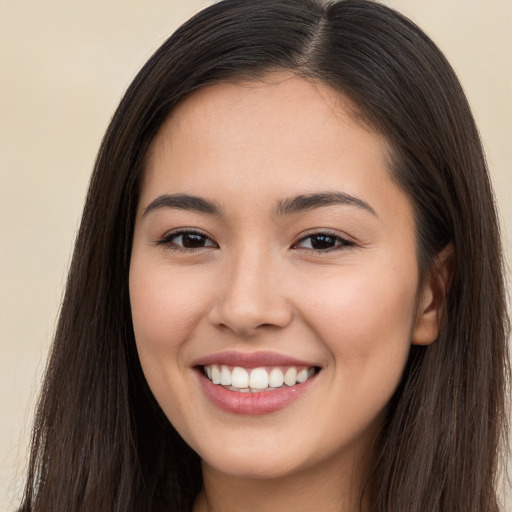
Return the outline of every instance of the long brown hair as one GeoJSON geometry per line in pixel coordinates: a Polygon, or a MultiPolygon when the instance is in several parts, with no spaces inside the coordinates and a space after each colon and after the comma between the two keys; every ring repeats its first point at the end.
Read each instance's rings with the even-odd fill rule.
{"type": "Polygon", "coordinates": [[[35,422],[30,466],[22,510],[35,512],[78,511],[189,511],[201,484],[199,459],[167,421],[148,388],[137,357],[131,321],[128,276],[135,213],[146,150],[170,111],[190,92],[205,85],[286,70],[324,82],[351,98],[359,108],[364,121],[384,135],[393,149],[392,175],[414,205],[420,270],[423,275],[432,269],[436,254],[450,242],[455,248],[454,278],[446,301],[445,320],[438,340],[429,347],[413,347],[401,382],[391,402],[378,445],[378,455],[367,478],[372,512],[498,512],[496,486],[499,446],[504,440],[506,420],[505,401],[508,379],[506,338],[507,323],[499,229],[491,187],[478,132],[461,87],[451,67],[432,41],[412,22],[387,7],[368,0],[344,0],[326,4],[313,0],[225,0],[205,9],[177,30],[147,62],[126,92],[102,142],[90,185],[35,422]]]}

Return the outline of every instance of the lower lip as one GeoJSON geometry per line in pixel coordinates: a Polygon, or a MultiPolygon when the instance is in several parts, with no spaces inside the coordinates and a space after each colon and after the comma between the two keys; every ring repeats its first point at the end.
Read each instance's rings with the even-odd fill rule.
{"type": "Polygon", "coordinates": [[[293,386],[276,389],[276,390],[252,393],[231,391],[220,385],[215,384],[206,377],[201,370],[198,371],[200,383],[207,397],[217,406],[223,410],[232,413],[242,415],[259,415],[271,413],[286,408],[306,392],[314,382],[315,376],[309,378],[306,382],[297,384],[293,386]]]}

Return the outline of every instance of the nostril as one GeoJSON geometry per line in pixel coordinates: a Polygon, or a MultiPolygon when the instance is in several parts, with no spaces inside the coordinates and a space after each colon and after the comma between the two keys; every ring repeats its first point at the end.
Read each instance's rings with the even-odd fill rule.
{"type": "Polygon", "coordinates": [[[288,325],[292,318],[292,311],[286,303],[272,305],[270,301],[266,303],[262,302],[257,304],[256,300],[252,305],[246,304],[246,307],[240,303],[234,306],[227,302],[215,305],[208,316],[209,322],[218,328],[224,329],[228,329],[239,335],[248,336],[264,330],[271,330],[280,329],[288,325]]]}

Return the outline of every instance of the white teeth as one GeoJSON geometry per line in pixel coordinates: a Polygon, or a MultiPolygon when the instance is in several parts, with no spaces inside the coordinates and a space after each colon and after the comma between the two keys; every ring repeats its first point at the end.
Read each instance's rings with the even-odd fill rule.
{"type": "Polygon", "coordinates": [[[269,376],[268,380],[269,382],[269,386],[275,388],[280,387],[283,385],[284,379],[283,373],[281,369],[279,368],[273,368],[270,373],[269,376]]]}
{"type": "Polygon", "coordinates": [[[212,377],[212,382],[215,384],[220,384],[221,380],[221,373],[218,366],[217,365],[213,365],[211,369],[212,377]]]}
{"type": "Polygon", "coordinates": [[[273,367],[269,372],[265,367],[261,367],[250,369],[245,369],[241,367],[234,367],[231,371],[229,366],[213,364],[215,365],[206,365],[204,369],[206,376],[215,384],[219,384],[228,388],[234,391],[249,392],[271,391],[283,387],[283,385],[292,386],[305,382],[316,373],[314,367],[305,368],[289,367],[285,369],[278,367],[273,367]]]}
{"type": "Polygon", "coordinates": [[[301,383],[305,382],[308,378],[308,370],[305,368],[298,371],[297,376],[296,378],[297,382],[301,383]]]}
{"type": "Polygon", "coordinates": [[[284,383],[288,386],[292,386],[296,384],[297,370],[295,367],[291,367],[289,368],[288,368],[284,376],[284,383]]]}
{"type": "Polygon", "coordinates": [[[238,388],[249,388],[249,376],[248,372],[244,369],[240,367],[235,367],[232,372],[232,386],[238,388]]]}
{"type": "Polygon", "coordinates": [[[268,387],[269,381],[269,376],[267,372],[264,368],[256,368],[251,371],[249,381],[249,387],[255,389],[264,389],[268,387]]]}
{"type": "Polygon", "coordinates": [[[228,386],[232,384],[232,375],[228,367],[227,367],[223,365],[221,368],[220,384],[228,386]]]}

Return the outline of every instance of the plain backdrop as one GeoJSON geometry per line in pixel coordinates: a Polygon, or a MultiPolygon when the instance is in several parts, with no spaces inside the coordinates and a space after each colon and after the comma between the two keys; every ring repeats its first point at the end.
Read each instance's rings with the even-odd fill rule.
{"type": "MultiPolygon", "coordinates": [[[[14,510],[19,502],[33,411],[54,327],[89,176],[102,135],[125,89],[144,62],[180,23],[211,2],[205,0],[129,1],[44,1],[0,0],[0,510],[14,510]]],[[[512,215],[512,5],[512,0],[389,0],[390,4],[417,22],[443,50],[457,72],[472,105],[486,150],[502,221],[506,252],[511,255],[512,215]]]]}

